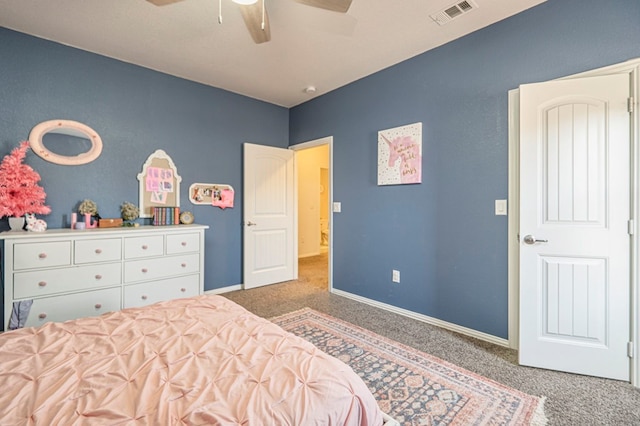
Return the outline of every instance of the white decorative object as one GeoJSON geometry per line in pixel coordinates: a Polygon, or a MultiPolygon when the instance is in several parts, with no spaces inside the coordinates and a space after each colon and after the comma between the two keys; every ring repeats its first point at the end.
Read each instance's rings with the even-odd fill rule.
{"type": "Polygon", "coordinates": [[[37,232],[44,232],[47,228],[47,224],[44,220],[36,218],[35,214],[26,214],[25,216],[26,224],[27,222],[26,228],[28,231],[37,232]]]}
{"type": "Polygon", "coordinates": [[[12,231],[16,231],[23,230],[24,224],[25,224],[25,220],[24,216],[20,216],[16,217],[12,216],[7,218],[9,219],[8,220],[9,226],[12,231]]]}
{"type": "Polygon", "coordinates": [[[14,301],[34,300],[25,326],[37,326],[50,321],[64,321],[81,317],[93,316],[129,307],[140,306],[171,299],[198,295],[203,293],[204,273],[204,231],[209,227],[204,225],[184,225],[177,227],[98,228],[78,232],[68,228],[48,230],[39,234],[11,232],[0,233],[0,240],[4,240],[2,277],[5,289],[4,308],[4,322],[5,330],[8,325],[14,301]]]}
{"type": "Polygon", "coordinates": [[[30,133],[29,138],[29,142],[33,152],[45,160],[56,164],[65,165],[80,165],[88,163],[94,160],[101,154],[103,145],[100,136],[90,127],[82,123],[74,121],[57,119],[43,122],[35,126],[30,133]],[[52,134],[62,135],[72,138],[78,138],[90,144],[90,149],[87,151],[74,156],[70,156],[57,154],[44,146],[44,136],[52,134]]]}
{"type": "Polygon", "coordinates": [[[418,122],[413,124],[380,131],[378,133],[378,185],[414,184],[421,183],[422,159],[422,123],[418,122]]]}

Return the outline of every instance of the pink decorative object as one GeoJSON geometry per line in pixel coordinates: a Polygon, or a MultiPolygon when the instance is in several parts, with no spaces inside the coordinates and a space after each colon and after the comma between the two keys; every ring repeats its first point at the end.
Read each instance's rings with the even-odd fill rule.
{"type": "Polygon", "coordinates": [[[72,213],[71,216],[71,229],[75,229],[76,228],[77,218],[77,213],[72,213]]]}
{"type": "Polygon", "coordinates": [[[18,147],[14,148],[10,154],[5,156],[0,164],[0,217],[9,216],[19,217],[27,213],[40,214],[48,214],[52,211],[49,206],[44,205],[46,194],[43,188],[37,184],[41,178],[39,174],[29,166],[23,163],[26,153],[29,148],[29,143],[25,141],[21,143],[18,147]]]}
{"type": "Polygon", "coordinates": [[[84,214],[84,218],[85,228],[88,229],[95,228],[98,226],[98,222],[96,221],[92,223],[91,220],[91,215],[90,213],[86,213],[84,214]]]}

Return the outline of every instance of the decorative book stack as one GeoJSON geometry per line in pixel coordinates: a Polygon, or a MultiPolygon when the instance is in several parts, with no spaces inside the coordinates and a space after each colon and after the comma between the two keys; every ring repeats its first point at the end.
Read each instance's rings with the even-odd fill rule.
{"type": "Polygon", "coordinates": [[[176,225],[180,224],[180,207],[152,207],[153,218],[152,225],[159,226],[172,225],[176,225]]]}

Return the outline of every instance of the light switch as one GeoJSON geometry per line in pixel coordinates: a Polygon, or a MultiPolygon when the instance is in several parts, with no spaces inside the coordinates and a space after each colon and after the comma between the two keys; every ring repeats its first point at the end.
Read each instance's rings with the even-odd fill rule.
{"type": "Polygon", "coordinates": [[[507,215],[507,200],[495,200],[495,215],[507,215]]]}
{"type": "Polygon", "coordinates": [[[341,212],[341,202],[333,202],[333,212],[337,213],[341,212]]]}

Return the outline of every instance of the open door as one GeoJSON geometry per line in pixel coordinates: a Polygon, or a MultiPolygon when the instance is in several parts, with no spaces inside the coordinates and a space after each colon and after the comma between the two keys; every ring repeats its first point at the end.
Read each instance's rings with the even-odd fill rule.
{"type": "Polygon", "coordinates": [[[631,240],[629,235],[630,215],[630,115],[627,106],[630,90],[628,73],[563,80],[520,86],[520,363],[524,365],[628,381],[630,377],[628,346],[630,339],[631,240]]]}
{"type": "Polygon", "coordinates": [[[245,289],[296,279],[297,266],[295,181],[294,176],[294,152],[287,149],[244,143],[244,178],[243,267],[243,277],[245,289]]]}

